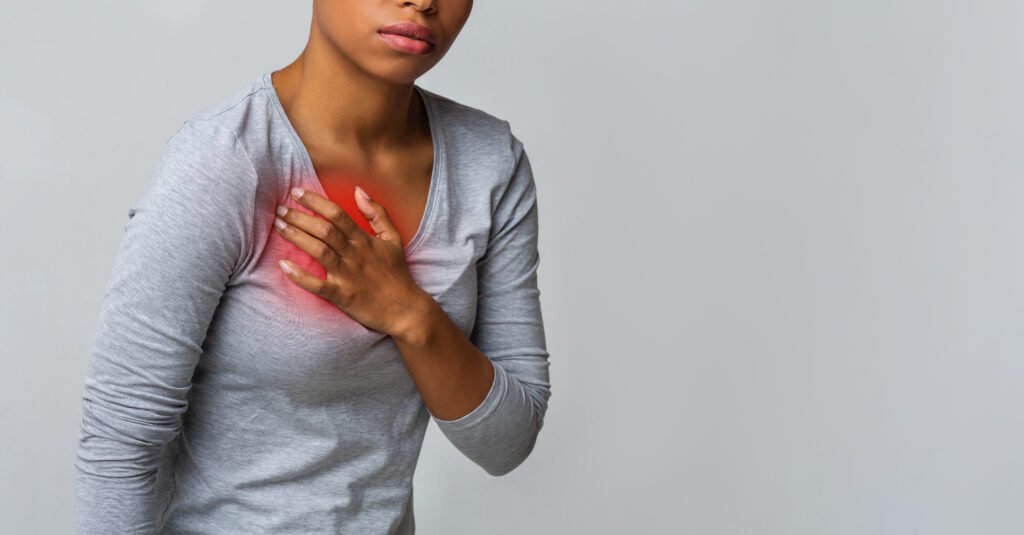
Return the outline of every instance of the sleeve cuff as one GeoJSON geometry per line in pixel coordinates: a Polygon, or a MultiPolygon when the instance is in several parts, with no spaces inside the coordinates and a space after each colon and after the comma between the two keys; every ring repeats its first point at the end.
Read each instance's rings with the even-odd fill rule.
{"type": "Polygon", "coordinates": [[[445,420],[433,417],[438,426],[443,430],[457,431],[472,427],[484,420],[495,411],[504,397],[507,390],[508,379],[507,374],[503,368],[490,361],[494,371],[494,377],[490,390],[482,402],[471,412],[455,420],[445,420]]]}

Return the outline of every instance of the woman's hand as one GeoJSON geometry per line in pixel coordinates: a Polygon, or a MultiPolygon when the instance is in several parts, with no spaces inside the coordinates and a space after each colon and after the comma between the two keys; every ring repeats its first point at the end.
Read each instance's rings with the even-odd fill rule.
{"type": "Polygon", "coordinates": [[[362,230],[339,205],[314,192],[293,187],[291,194],[295,201],[325,218],[320,218],[295,209],[278,206],[274,227],[280,235],[307,253],[325,268],[326,276],[322,279],[312,275],[287,260],[280,260],[281,268],[293,282],[302,288],[329,301],[367,328],[395,336],[403,335],[414,327],[434,299],[415,283],[407,266],[402,240],[383,207],[357,186],[355,197],[357,206],[369,221],[377,236],[371,236],[362,230]]]}

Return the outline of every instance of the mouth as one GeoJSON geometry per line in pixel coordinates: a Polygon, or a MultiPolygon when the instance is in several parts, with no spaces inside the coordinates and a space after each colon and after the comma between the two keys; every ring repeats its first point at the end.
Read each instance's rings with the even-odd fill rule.
{"type": "Polygon", "coordinates": [[[378,33],[389,35],[394,35],[424,42],[430,45],[431,47],[436,46],[436,41],[434,36],[430,29],[425,26],[411,22],[401,22],[388,25],[379,29],[378,33]]]}

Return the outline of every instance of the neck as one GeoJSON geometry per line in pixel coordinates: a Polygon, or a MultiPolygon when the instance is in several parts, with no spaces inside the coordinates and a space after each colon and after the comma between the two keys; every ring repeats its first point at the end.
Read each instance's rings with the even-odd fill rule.
{"type": "Polygon", "coordinates": [[[407,145],[417,130],[416,126],[425,122],[424,111],[416,101],[413,83],[395,84],[373,76],[340,54],[318,33],[314,24],[306,47],[296,60],[284,68],[272,74],[274,86],[293,123],[299,123],[321,143],[358,148],[364,154],[377,153],[387,149],[407,145]]]}

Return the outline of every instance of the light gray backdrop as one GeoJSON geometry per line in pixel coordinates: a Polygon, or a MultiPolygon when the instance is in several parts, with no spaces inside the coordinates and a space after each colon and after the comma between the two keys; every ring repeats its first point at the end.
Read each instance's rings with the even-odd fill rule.
{"type": "MultiPolygon", "coordinates": [[[[461,456],[431,424],[416,477],[416,512],[420,533],[983,534],[1024,533],[1024,65],[1024,7],[1018,1],[857,0],[693,0],[634,2],[479,2],[450,54],[418,83],[510,121],[530,153],[538,182],[541,212],[542,296],[552,358],[553,393],[546,423],[531,459],[506,477],[493,478],[461,456]]],[[[0,272],[3,365],[0,404],[0,532],[61,534],[71,530],[73,467],[82,383],[99,306],[132,201],[143,192],[162,146],[185,118],[296,57],[308,33],[309,2],[98,1],[10,2],[0,8],[0,173],[4,203],[0,272]]]]}

